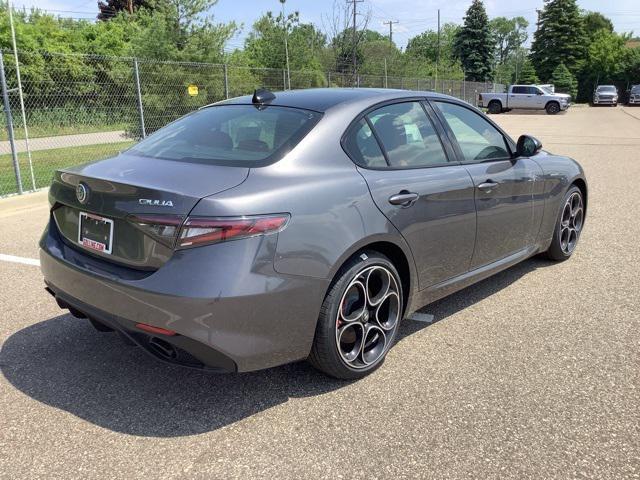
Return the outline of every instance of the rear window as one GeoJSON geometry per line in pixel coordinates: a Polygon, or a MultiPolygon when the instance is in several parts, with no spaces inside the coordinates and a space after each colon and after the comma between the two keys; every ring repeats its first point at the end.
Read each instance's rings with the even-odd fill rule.
{"type": "Polygon", "coordinates": [[[320,113],[294,108],[271,106],[259,109],[251,105],[222,105],[201,109],[166,126],[140,142],[127,152],[153,158],[231,166],[255,167],[268,164],[280,159],[300,141],[313,127],[321,117],[320,113]]]}

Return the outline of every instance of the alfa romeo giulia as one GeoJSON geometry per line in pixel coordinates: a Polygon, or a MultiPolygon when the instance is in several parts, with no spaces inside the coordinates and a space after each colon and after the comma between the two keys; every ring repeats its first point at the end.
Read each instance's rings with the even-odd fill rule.
{"type": "Polygon", "coordinates": [[[51,215],[40,244],[41,267],[48,291],[75,316],[88,319],[98,331],[114,331],[157,358],[189,367],[218,371],[250,371],[305,359],[327,374],[344,379],[360,378],[380,366],[396,338],[401,321],[423,306],[539,253],[559,262],[571,257],[584,226],[588,190],[583,169],[572,159],[547,153],[536,138],[524,135],[516,142],[475,107],[451,97],[430,92],[377,89],[315,89],[274,93],[264,90],[204,107],[169,124],[113,158],[56,171],[49,193],[51,215]]]}

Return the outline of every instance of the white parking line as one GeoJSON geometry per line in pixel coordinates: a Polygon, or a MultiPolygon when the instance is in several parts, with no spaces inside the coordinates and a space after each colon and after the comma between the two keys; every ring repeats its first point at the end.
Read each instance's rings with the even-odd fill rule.
{"type": "Polygon", "coordinates": [[[18,263],[35,266],[40,266],[40,261],[37,259],[33,259],[29,258],[10,255],[4,254],[0,254],[0,261],[4,261],[9,262],[18,263]]]}

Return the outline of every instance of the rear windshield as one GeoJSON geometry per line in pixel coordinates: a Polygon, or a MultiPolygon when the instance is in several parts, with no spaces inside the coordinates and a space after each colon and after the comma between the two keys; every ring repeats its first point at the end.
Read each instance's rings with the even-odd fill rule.
{"type": "Polygon", "coordinates": [[[252,105],[222,105],[202,109],[188,115],[164,127],[131,148],[128,153],[155,158],[189,162],[209,163],[218,165],[252,167],[265,165],[280,159],[307,134],[320,118],[320,113],[294,108],[271,106],[259,109],[252,105]]]}
{"type": "Polygon", "coordinates": [[[600,86],[596,88],[598,92],[616,92],[616,87],[614,86],[600,86]]]}

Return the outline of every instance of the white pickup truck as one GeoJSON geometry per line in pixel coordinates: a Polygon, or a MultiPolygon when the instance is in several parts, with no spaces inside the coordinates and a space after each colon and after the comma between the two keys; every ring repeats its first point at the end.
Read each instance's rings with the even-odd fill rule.
{"type": "Polygon", "coordinates": [[[571,96],[567,94],[555,93],[550,85],[511,85],[506,93],[480,93],[478,99],[478,106],[487,108],[489,113],[496,114],[515,109],[527,109],[546,110],[547,113],[552,115],[569,108],[571,96]]]}

